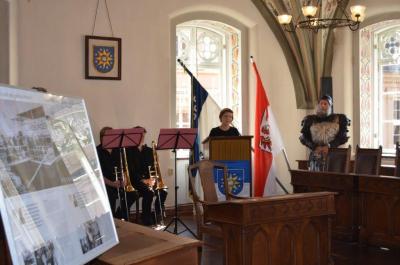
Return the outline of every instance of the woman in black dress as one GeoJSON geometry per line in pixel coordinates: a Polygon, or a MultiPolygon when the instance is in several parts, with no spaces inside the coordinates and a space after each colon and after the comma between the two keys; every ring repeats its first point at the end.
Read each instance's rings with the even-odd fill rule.
{"type": "Polygon", "coordinates": [[[210,132],[209,137],[222,136],[240,136],[240,132],[236,128],[232,126],[233,116],[233,112],[232,110],[228,108],[223,108],[225,109],[222,109],[219,115],[219,118],[221,122],[221,125],[212,129],[210,132]]]}

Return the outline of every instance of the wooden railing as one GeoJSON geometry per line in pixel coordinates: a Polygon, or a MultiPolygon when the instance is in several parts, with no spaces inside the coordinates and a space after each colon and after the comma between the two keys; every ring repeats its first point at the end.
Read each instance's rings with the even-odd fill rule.
{"type": "Polygon", "coordinates": [[[325,172],[315,172],[304,170],[291,170],[291,179],[293,187],[295,193],[300,192],[331,191],[338,193],[335,197],[335,203],[336,215],[333,222],[333,238],[350,241],[354,241],[382,247],[394,248],[400,248],[400,177],[363,175],[325,172]]]}

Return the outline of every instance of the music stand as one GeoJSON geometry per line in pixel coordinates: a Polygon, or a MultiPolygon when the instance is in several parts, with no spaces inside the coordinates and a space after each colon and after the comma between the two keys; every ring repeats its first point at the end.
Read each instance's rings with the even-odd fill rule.
{"type": "MultiPolygon", "coordinates": [[[[121,177],[123,173],[123,160],[122,149],[125,153],[125,147],[135,147],[139,145],[143,138],[144,128],[131,128],[129,129],[112,129],[106,130],[101,140],[102,148],[105,149],[119,149],[120,153],[120,157],[121,167],[120,165],[121,177]]],[[[127,203],[125,187],[124,189],[124,195],[123,199],[125,200],[126,220],[129,221],[129,211],[127,203]]],[[[118,190],[118,194],[120,201],[121,214],[123,217],[123,212],[121,199],[118,190]]],[[[120,181],[123,181],[122,177],[120,181]]]]}
{"type": "Polygon", "coordinates": [[[101,140],[101,142],[103,149],[114,149],[128,147],[135,147],[139,145],[142,139],[144,131],[144,128],[132,128],[130,129],[112,129],[106,130],[101,140]]]}
{"type": "Polygon", "coordinates": [[[178,217],[178,205],[177,192],[179,188],[177,181],[177,154],[176,149],[192,149],[197,135],[197,129],[189,128],[180,128],[178,129],[160,129],[157,147],[158,150],[172,149],[172,152],[174,152],[175,178],[175,215],[172,219],[164,229],[164,231],[169,231],[167,229],[174,223],[174,227],[173,234],[178,234],[177,227],[179,221],[186,229],[180,232],[179,234],[187,230],[195,237],[197,237],[182,220],[178,217]]]}

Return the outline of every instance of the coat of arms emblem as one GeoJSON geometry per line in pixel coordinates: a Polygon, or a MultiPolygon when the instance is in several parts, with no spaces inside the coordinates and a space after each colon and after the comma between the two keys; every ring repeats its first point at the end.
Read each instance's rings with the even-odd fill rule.
{"type": "Polygon", "coordinates": [[[94,46],[93,49],[93,62],[95,67],[97,71],[103,73],[107,73],[111,71],[113,69],[115,60],[115,56],[114,47],[106,46],[94,46]]]}

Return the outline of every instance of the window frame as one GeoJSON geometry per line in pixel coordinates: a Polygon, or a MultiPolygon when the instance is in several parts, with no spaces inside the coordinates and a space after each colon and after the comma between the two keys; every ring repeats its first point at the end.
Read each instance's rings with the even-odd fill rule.
{"type": "MultiPolygon", "coordinates": [[[[179,26],[184,34],[190,38],[183,37],[187,42],[185,48],[188,55],[178,58],[184,62],[189,69],[196,77],[209,93],[212,98],[216,101],[220,108],[229,107],[233,109],[237,118],[234,119],[235,127],[242,131],[242,110],[241,106],[242,90],[241,83],[234,85],[233,81],[235,73],[231,72],[234,63],[239,62],[237,73],[241,74],[241,48],[239,43],[240,52],[237,61],[233,59],[233,54],[237,46],[232,46],[231,40],[236,33],[241,40],[241,32],[233,26],[221,23],[219,26],[216,21],[202,20],[194,20],[177,25],[177,30],[179,26]],[[199,49],[198,44],[204,34],[214,35],[214,38],[219,45],[218,52],[216,56],[217,60],[207,61],[207,59],[202,59],[199,49]],[[240,101],[232,102],[236,92],[240,101]],[[214,72],[215,76],[210,78],[206,77],[214,72]],[[234,109],[240,104],[239,110],[234,109]],[[207,84],[207,81],[212,82],[207,84]]],[[[177,73],[181,74],[182,67],[177,63],[177,73]]],[[[183,86],[179,86],[181,88],[188,89],[186,84],[183,86]]],[[[183,103],[177,98],[176,103],[178,104],[183,103]]],[[[188,78],[183,82],[189,82],[188,78]]],[[[176,93],[178,98],[178,89],[176,93]]],[[[182,115],[176,115],[180,118],[182,115]]],[[[177,122],[176,126],[180,126],[177,122]]],[[[178,87],[176,83],[176,90],[178,87]]],[[[181,78],[178,79],[182,82],[181,78]]]]}
{"type": "MultiPolygon", "coordinates": [[[[394,13],[372,17],[362,23],[362,26],[359,31],[355,32],[353,42],[354,65],[353,72],[353,83],[354,87],[353,94],[354,101],[353,108],[354,117],[353,118],[354,130],[353,128],[354,136],[354,143],[357,143],[364,147],[370,147],[377,148],[379,145],[379,140],[378,135],[373,135],[374,131],[381,133],[381,126],[375,121],[382,118],[378,116],[381,111],[370,111],[369,119],[370,119],[369,123],[370,135],[370,139],[372,139],[367,146],[362,144],[365,143],[365,134],[363,138],[362,132],[364,124],[362,124],[362,114],[361,109],[365,109],[365,105],[362,107],[360,98],[361,86],[362,85],[360,80],[362,76],[360,72],[360,63],[362,50],[360,47],[362,30],[366,27],[375,26],[373,25],[381,23],[383,25],[389,21],[394,21],[392,25],[400,25],[400,12],[394,13]]],[[[378,86],[379,78],[372,78],[371,85],[371,93],[377,93],[376,89],[378,86]]],[[[373,96],[372,97],[371,106],[378,106],[378,98],[373,96]]],[[[394,149],[384,150],[384,154],[390,155],[394,154],[394,149]]],[[[375,68],[370,68],[375,71],[374,76],[381,73],[375,68]]],[[[380,26],[380,30],[386,26],[380,26]]],[[[376,48],[373,52],[377,53],[376,48]]],[[[363,119],[365,122],[365,114],[363,119]]],[[[376,54],[373,55],[376,59],[376,54]]],[[[371,44],[375,45],[376,43],[371,44]]]]}
{"type": "Polygon", "coordinates": [[[216,21],[227,24],[237,29],[241,32],[241,38],[240,42],[241,50],[241,93],[242,95],[241,100],[242,112],[241,116],[242,122],[242,135],[247,135],[251,126],[250,121],[247,117],[249,117],[249,73],[250,67],[247,58],[249,58],[248,43],[249,30],[247,26],[238,20],[222,13],[205,11],[199,11],[195,12],[190,12],[178,15],[171,19],[170,28],[170,53],[172,60],[170,60],[170,70],[171,82],[170,86],[171,90],[170,97],[170,124],[171,128],[175,128],[177,119],[176,110],[176,60],[175,62],[176,54],[176,26],[185,22],[195,20],[209,20],[216,21]]]}

